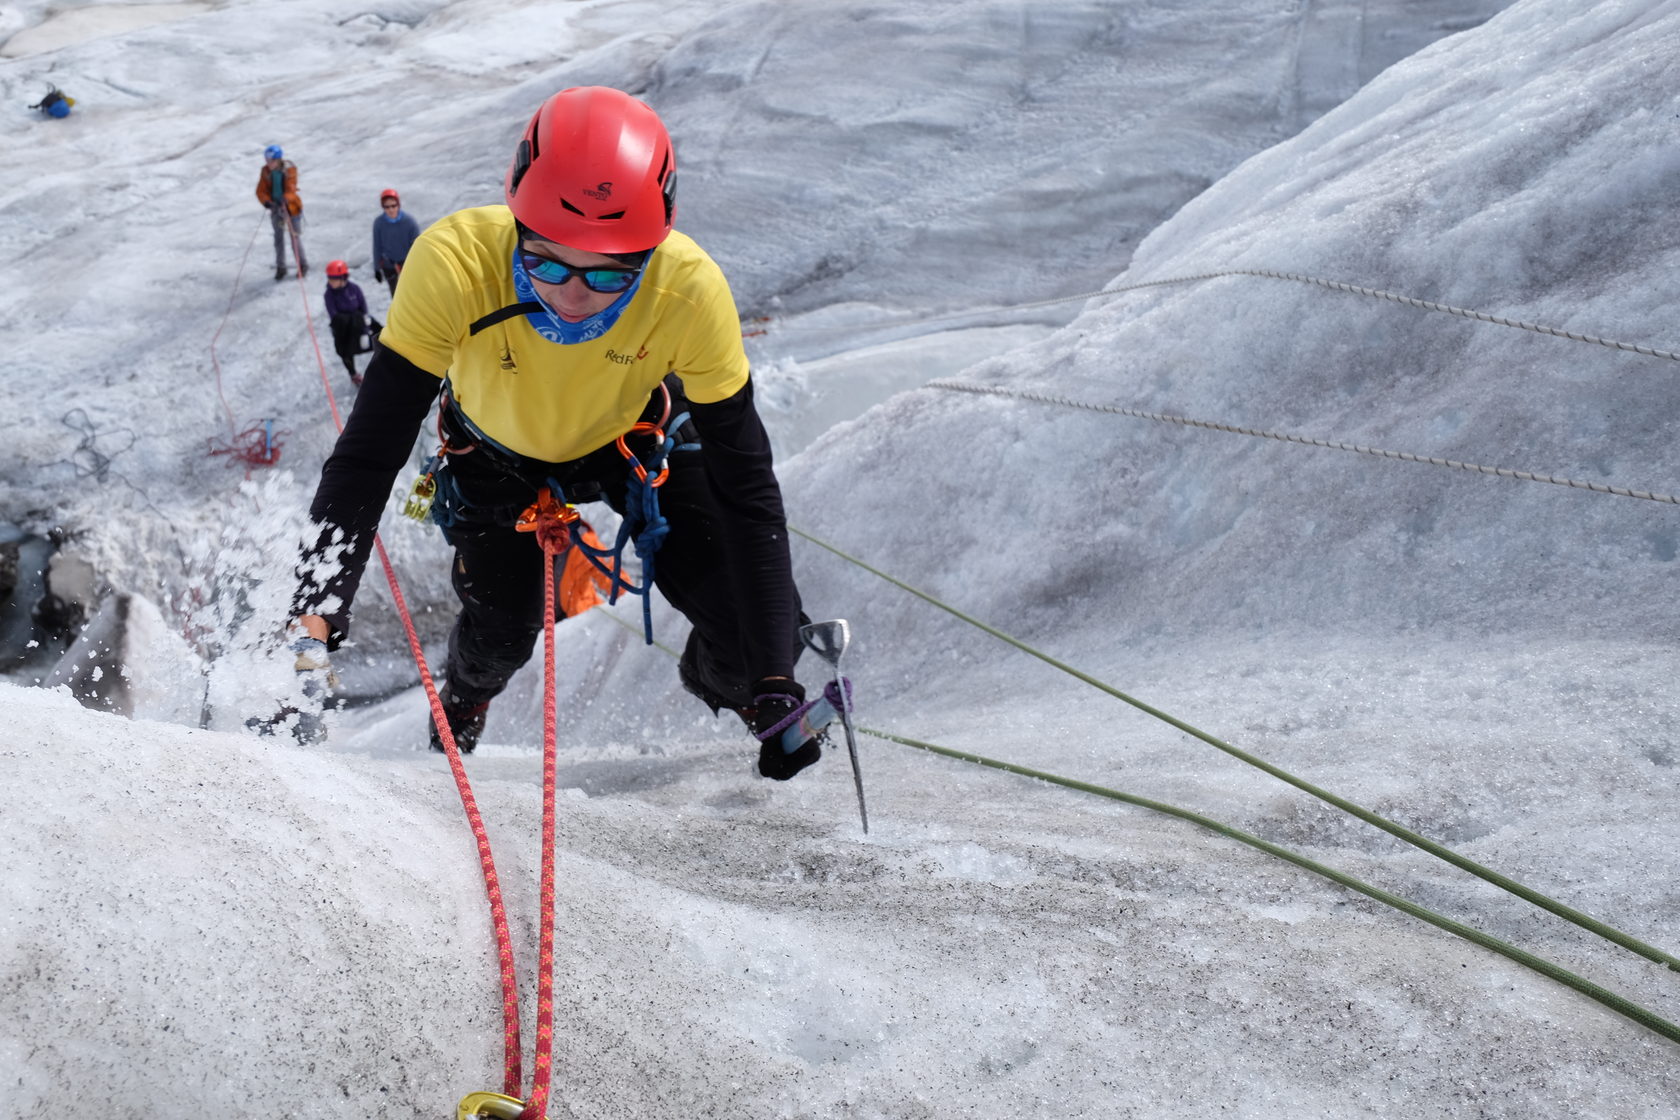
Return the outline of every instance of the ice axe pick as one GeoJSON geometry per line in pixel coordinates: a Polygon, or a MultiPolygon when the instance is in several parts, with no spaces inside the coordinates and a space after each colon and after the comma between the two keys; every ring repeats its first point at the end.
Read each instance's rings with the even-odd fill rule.
{"type": "Polygon", "coordinates": [[[863,832],[868,834],[868,819],[857,745],[850,706],[849,686],[842,673],[841,662],[850,641],[849,624],[843,619],[809,623],[802,627],[799,633],[804,645],[829,665],[833,671],[833,700],[837,716],[844,730],[852,766],[863,832]]]}

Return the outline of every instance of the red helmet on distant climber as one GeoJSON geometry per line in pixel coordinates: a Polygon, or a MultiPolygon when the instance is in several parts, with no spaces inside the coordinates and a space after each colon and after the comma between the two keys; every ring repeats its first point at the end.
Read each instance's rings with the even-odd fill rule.
{"type": "Polygon", "coordinates": [[[326,266],[326,276],[330,278],[348,278],[349,274],[349,268],[347,264],[344,260],[332,260],[326,266]]]}
{"type": "Polygon", "coordinates": [[[387,200],[398,201],[400,205],[400,197],[398,192],[392,188],[385,188],[380,195],[380,200],[382,204],[387,200]]]}
{"type": "Polygon", "coordinates": [[[505,179],[506,201],[518,222],[543,239],[583,251],[605,254],[639,253],[659,245],[670,231],[674,214],[675,160],[668,133],[655,112],[641,101],[613,88],[593,86],[568,88],[552,96],[532,115],[505,179]]]}

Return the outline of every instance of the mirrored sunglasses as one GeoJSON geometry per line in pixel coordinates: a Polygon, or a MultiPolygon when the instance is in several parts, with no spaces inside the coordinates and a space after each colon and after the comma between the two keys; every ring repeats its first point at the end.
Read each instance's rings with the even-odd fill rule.
{"type": "Polygon", "coordinates": [[[622,293],[633,284],[642,268],[600,267],[580,268],[527,251],[520,250],[521,263],[530,277],[547,284],[561,286],[574,276],[580,279],[589,290],[603,294],[622,293]]]}

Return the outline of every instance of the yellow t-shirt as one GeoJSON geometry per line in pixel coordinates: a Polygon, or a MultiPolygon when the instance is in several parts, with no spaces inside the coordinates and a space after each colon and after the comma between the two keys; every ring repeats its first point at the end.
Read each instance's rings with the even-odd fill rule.
{"type": "Polygon", "coordinates": [[[691,402],[714,403],[735,394],[749,380],[738,315],[729,287],[716,263],[687,236],[673,231],[651,256],[636,293],[611,329],[590,342],[562,345],[541,338],[521,313],[469,335],[473,322],[518,301],[510,268],[517,230],[508,207],[496,205],[458,211],[427,228],[411,249],[381,337],[382,343],[426,372],[448,377],[458,406],[485,435],[523,456],[550,462],[574,460],[616,439],[638,420],[654,388],[667,373],[677,373],[691,402]]]}

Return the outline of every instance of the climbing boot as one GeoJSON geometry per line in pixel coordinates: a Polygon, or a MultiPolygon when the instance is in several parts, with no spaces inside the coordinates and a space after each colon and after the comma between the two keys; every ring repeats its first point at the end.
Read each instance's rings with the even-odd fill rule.
{"type": "MultiPolygon", "coordinates": [[[[489,701],[485,701],[474,704],[457,701],[451,694],[450,688],[447,684],[438,692],[449,728],[458,749],[463,754],[470,753],[475,749],[485,726],[489,701]]],[[[433,751],[445,752],[444,744],[436,724],[434,715],[431,731],[430,746],[433,751]]]]}

